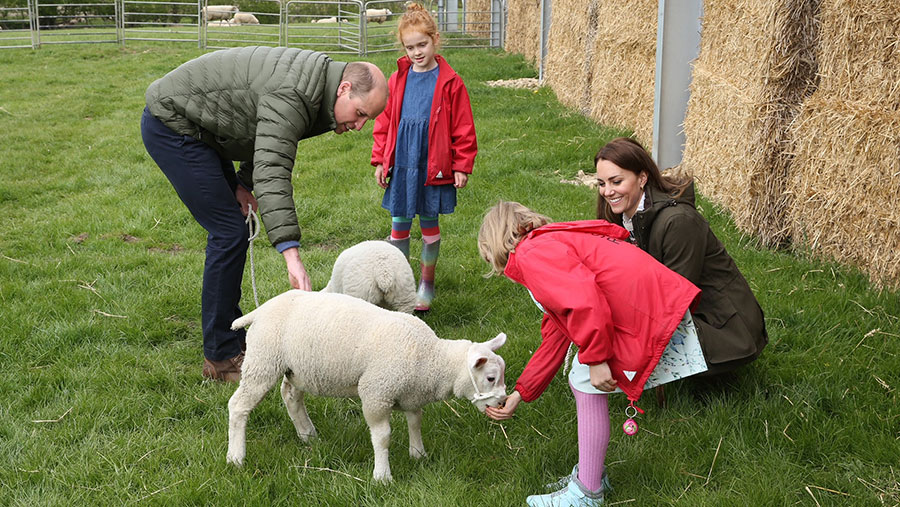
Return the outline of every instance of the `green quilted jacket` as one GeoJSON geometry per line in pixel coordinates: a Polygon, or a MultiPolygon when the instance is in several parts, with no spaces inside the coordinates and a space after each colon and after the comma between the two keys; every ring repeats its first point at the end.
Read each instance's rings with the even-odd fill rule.
{"type": "MultiPolygon", "coordinates": [[[[323,53],[292,48],[242,47],[212,52],[185,63],[150,85],[146,92],[146,103],[151,114],[177,133],[193,137],[209,145],[227,159],[241,162],[237,175],[242,183],[253,190],[258,201],[262,221],[272,244],[300,239],[291,179],[298,141],[335,129],[334,108],[337,90],[346,63],[333,61],[323,53]]],[[[235,184],[233,173],[225,176],[235,184]]]]}

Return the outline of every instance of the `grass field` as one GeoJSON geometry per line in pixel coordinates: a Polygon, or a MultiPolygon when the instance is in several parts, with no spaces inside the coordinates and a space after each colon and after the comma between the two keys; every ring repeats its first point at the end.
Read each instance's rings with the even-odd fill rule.
{"type": "MultiPolygon", "coordinates": [[[[139,122],[147,84],[201,52],[196,47],[134,43],[124,48],[102,45],[0,51],[0,423],[0,505],[523,505],[525,497],[570,470],[577,459],[574,404],[563,377],[557,377],[540,400],[521,406],[515,418],[501,425],[485,418],[462,399],[426,406],[423,431],[428,458],[410,460],[403,414],[395,414],[391,462],[395,483],[372,483],[372,449],[358,400],[312,398],[306,403],[321,437],[309,446],[299,441],[277,393],[270,393],[250,416],[245,467],[226,466],[227,401],[235,386],[202,380],[199,293],[206,238],[141,145],[139,122]]],[[[610,505],[899,505],[900,496],[900,305],[896,293],[874,291],[856,270],[814,261],[802,252],[763,251],[736,231],[727,216],[703,200],[700,206],[752,285],[766,313],[771,342],[760,359],[732,375],[712,381],[686,380],[668,387],[668,406],[658,407],[652,394],[642,398],[641,433],[629,438],[617,429],[624,420],[624,398],[611,397],[612,439],[607,460],[614,491],[606,500],[610,505]]],[[[451,51],[445,55],[464,78],[472,98],[480,150],[471,184],[460,193],[457,212],[442,219],[443,249],[437,268],[437,300],[425,319],[442,338],[484,340],[506,331],[510,341],[502,348],[510,389],[539,340],[540,315],[525,290],[504,279],[482,277],[488,267],[478,256],[474,239],[484,210],[500,198],[518,200],[559,220],[592,218],[595,196],[589,188],[559,183],[590,167],[596,148],[620,132],[597,125],[557,103],[552,92],[489,88],[484,81],[535,76],[520,57],[489,51],[451,51]]],[[[372,127],[360,133],[329,134],[301,142],[294,176],[296,205],[304,233],[301,253],[316,289],[324,286],[337,253],[358,241],[386,237],[390,224],[368,162],[372,127]]],[[[261,239],[255,246],[256,276],[263,301],[289,288],[281,257],[261,239]]],[[[389,73],[397,54],[383,54],[372,60],[389,73]]],[[[244,284],[244,309],[253,309],[249,275],[244,284]]],[[[413,255],[420,249],[414,230],[413,255]]]]}

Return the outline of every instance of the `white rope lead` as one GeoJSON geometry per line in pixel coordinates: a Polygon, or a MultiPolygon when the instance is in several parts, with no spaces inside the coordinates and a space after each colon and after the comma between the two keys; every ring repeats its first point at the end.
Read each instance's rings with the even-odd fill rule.
{"type": "Polygon", "coordinates": [[[255,271],[253,249],[253,242],[258,237],[260,230],[259,218],[252,208],[252,205],[248,203],[248,213],[245,221],[248,225],[249,235],[249,244],[250,270],[253,294],[256,307],[260,306],[259,305],[255,275],[255,271]]]}

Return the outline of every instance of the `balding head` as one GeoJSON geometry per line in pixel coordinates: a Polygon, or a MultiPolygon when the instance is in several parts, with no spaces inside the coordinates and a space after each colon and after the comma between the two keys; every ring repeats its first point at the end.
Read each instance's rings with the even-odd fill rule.
{"type": "Polygon", "coordinates": [[[337,98],[334,111],[337,125],[335,132],[339,134],[349,130],[360,130],[368,119],[377,117],[385,108],[388,96],[388,88],[384,75],[376,65],[366,62],[351,62],[346,65],[337,93],[337,98]]]}

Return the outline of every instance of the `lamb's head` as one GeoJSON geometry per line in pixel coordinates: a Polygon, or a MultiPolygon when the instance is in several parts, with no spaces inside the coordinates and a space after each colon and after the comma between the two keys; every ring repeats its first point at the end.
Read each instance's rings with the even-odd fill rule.
{"type": "Polygon", "coordinates": [[[506,398],[505,371],[505,362],[502,357],[494,352],[506,342],[506,336],[503,332],[494,338],[484,343],[474,343],[470,345],[467,354],[467,366],[472,385],[468,391],[467,396],[480,412],[484,412],[487,406],[497,407],[502,405],[506,398]]]}

